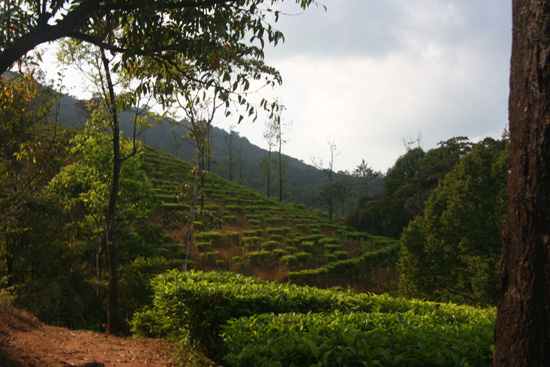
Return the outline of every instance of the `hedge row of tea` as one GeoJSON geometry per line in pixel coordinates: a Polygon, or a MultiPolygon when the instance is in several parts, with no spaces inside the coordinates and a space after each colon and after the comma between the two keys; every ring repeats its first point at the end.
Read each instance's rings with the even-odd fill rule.
{"type": "Polygon", "coordinates": [[[173,335],[184,338],[198,346],[217,362],[230,366],[487,366],[491,363],[495,313],[493,309],[480,309],[471,307],[392,298],[386,295],[361,294],[293,285],[284,285],[226,272],[183,272],[173,271],[161,275],[153,280],[154,296],[152,307],[136,314],[132,322],[132,331],[138,335],[155,336],[173,335]]]}

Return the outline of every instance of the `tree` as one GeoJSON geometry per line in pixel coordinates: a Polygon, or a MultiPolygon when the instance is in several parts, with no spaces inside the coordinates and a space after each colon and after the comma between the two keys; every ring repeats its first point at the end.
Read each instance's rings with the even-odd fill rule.
{"type": "Polygon", "coordinates": [[[195,144],[195,160],[196,164],[193,170],[194,180],[192,187],[184,187],[184,194],[191,190],[190,207],[187,218],[188,225],[186,234],[185,249],[185,255],[182,266],[182,271],[186,272],[188,267],[189,250],[194,228],[195,219],[197,212],[197,200],[200,195],[201,201],[200,211],[204,211],[204,195],[203,191],[204,183],[204,157],[208,141],[207,137],[212,128],[212,124],[216,111],[220,106],[216,104],[217,102],[215,95],[210,105],[206,104],[197,106],[191,103],[180,103],[180,108],[184,111],[187,118],[188,124],[184,125],[188,130],[188,135],[195,144]]]}
{"type": "Polygon", "coordinates": [[[312,159],[312,162],[316,168],[321,170],[327,175],[328,183],[323,189],[319,196],[319,201],[323,204],[327,205],[329,210],[329,220],[332,221],[333,213],[334,200],[333,191],[333,175],[334,173],[333,168],[335,156],[339,154],[338,149],[333,139],[329,138],[327,142],[330,152],[329,159],[327,167],[324,167],[322,160],[318,160],[312,159]]]}
{"type": "Polygon", "coordinates": [[[550,6],[547,1],[513,0],[513,35],[511,67],[509,109],[510,131],[510,159],[507,191],[508,205],[506,222],[503,234],[503,255],[497,291],[497,316],[495,334],[494,366],[550,366],[550,282],[548,276],[550,269],[550,158],[550,41],[550,6]]]}
{"type": "MultiPolygon", "coordinates": [[[[287,132],[290,126],[282,120],[279,115],[276,133],[276,138],[278,145],[278,152],[277,156],[278,172],[279,196],[279,201],[282,202],[283,200],[283,190],[284,178],[286,175],[286,168],[288,161],[287,157],[282,155],[282,146],[288,142],[283,137],[287,132]]],[[[283,106],[279,108],[284,108],[283,106]]]]}
{"type": "Polygon", "coordinates": [[[375,172],[368,164],[363,158],[362,162],[357,166],[353,172],[354,176],[359,178],[361,185],[360,193],[364,196],[368,196],[368,190],[369,182],[374,179],[380,177],[380,172],[375,172]]]}
{"type": "MultiPolygon", "coordinates": [[[[111,170],[113,150],[112,141],[109,135],[110,129],[110,122],[101,108],[94,110],[90,118],[87,122],[85,131],[77,132],[70,144],[69,155],[74,162],[63,167],[60,171],[49,183],[49,190],[58,194],[62,199],[63,203],[73,222],[72,227],[77,237],[93,245],[95,242],[94,258],[97,281],[96,293],[99,297],[99,285],[102,278],[102,268],[100,254],[106,234],[106,216],[109,200],[109,190],[112,172],[111,170]]],[[[129,227],[132,223],[145,219],[156,206],[158,200],[151,184],[141,169],[139,159],[136,155],[121,166],[119,199],[117,214],[117,226],[129,227]]],[[[134,142],[125,138],[121,143],[121,151],[124,156],[128,155],[134,150],[134,142]]]]}
{"type": "Polygon", "coordinates": [[[471,152],[461,158],[460,162],[445,177],[431,193],[421,215],[417,215],[406,227],[401,237],[403,246],[400,262],[400,289],[407,295],[419,298],[483,305],[494,305],[496,301],[496,283],[501,254],[501,236],[506,211],[505,198],[508,152],[508,142],[488,138],[473,147],[471,152]]]}
{"type": "Polygon", "coordinates": [[[260,163],[260,167],[262,171],[266,174],[267,192],[267,198],[271,197],[271,169],[275,162],[271,156],[273,149],[277,143],[277,136],[278,126],[280,119],[280,115],[273,115],[270,119],[265,122],[265,128],[263,133],[263,137],[267,144],[267,155],[263,157],[260,163]]]}
{"type": "Polygon", "coordinates": [[[348,171],[339,171],[338,174],[338,178],[333,184],[332,190],[333,199],[334,203],[339,205],[340,209],[340,213],[342,217],[345,217],[347,213],[346,209],[348,203],[353,196],[353,185],[351,181],[351,176],[348,171]]]}
{"type": "Polygon", "coordinates": [[[233,168],[235,161],[235,151],[236,149],[235,144],[235,140],[239,137],[239,133],[235,130],[235,126],[231,125],[228,135],[224,138],[227,146],[226,154],[227,152],[228,173],[228,177],[229,181],[233,181],[233,168]]]}

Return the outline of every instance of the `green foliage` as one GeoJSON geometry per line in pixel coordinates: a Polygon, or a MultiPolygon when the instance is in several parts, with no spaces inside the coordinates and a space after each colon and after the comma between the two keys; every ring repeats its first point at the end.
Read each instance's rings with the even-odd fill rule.
{"type": "Polygon", "coordinates": [[[456,137],[439,143],[439,147],[425,152],[419,147],[413,148],[409,146],[407,152],[397,159],[393,167],[389,169],[384,179],[383,193],[377,197],[363,196],[358,203],[358,209],[346,219],[346,224],[362,231],[377,235],[385,236],[397,239],[410,221],[423,210],[424,204],[430,193],[437,185],[439,181],[457,164],[460,158],[470,150],[472,144],[464,137],[456,137]]]}
{"type": "Polygon", "coordinates": [[[488,313],[486,318],[481,319],[475,318],[462,322],[442,317],[436,312],[429,314],[419,314],[412,310],[404,313],[357,313],[345,314],[340,312],[315,314],[263,314],[231,320],[223,328],[223,339],[229,352],[224,359],[228,365],[234,367],[257,366],[364,366],[489,366],[492,361],[492,351],[494,318],[488,313]]]}
{"type": "Polygon", "coordinates": [[[266,251],[271,251],[278,247],[280,244],[279,242],[275,241],[266,241],[261,244],[261,248],[266,251]]]}
{"type": "Polygon", "coordinates": [[[508,141],[496,141],[487,139],[475,145],[470,153],[462,157],[460,161],[438,186],[427,201],[423,215],[416,217],[402,234],[403,254],[400,263],[401,272],[400,287],[406,294],[431,299],[480,304],[496,304],[496,286],[501,254],[501,236],[506,214],[506,188],[508,149],[508,141]]]}
{"type": "Polygon", "coordinates": [[[246,248],[249,249],[258,248],[262,240],[261,237],[254,236],[252,237],[243,237],[241,240],[242,245],[246,248]]]}
{"type": "Polygon", "coordinates": [[[201,242],[210,242],[214,247],[223,245],[225,243],[224,240],[222,233],[218,232],[210,231],[206,232],[195,233],[195,240],[201,242]]]}
{"type": "Polygon", "coordinates": [[[238,243],[240,240],[240,233],[236,231],[227,231],[226,234],[227,238],[232,242],[234,243],[238,243]]]}
{"type": "Polygon", "coordinates": [[[206,252],[211,250],[212,248],[212,243],[210,242],[197,242],[196,241],[195,246],[199,252],[206,252]]]}
{"type": "Polygon", "coordinates": [[[262,266],[267,264],[272,258],[272,253],[268,251],[264,250],[260,250],[262,251],[252,251],[248,253],[246,255],[249,259],[251,265],[254,266],[262,266]]]}
{"type": "MultiPolygon", "coordinates": [[[[158,336],[174,334],[197,344],[216,360],[221,361],[224,355],[236,365],[246,365],[248,358],[258,358],[252,365],[272,365],[269,358],[294,358],[299,361],[326,356],[326,363],[332,363],[339,355],[343,358],[351,357],[361,352],[365,357],[374,356],[390,363],[408,360],[414,365],[446,365],[463,365],[467,362],[473,365],[484,365],[491,357],[492,332],[495,314],[494,309],[483,310],[470,307],[393,298],[386,295],[379,296],[278,284],[227,272],[186,272],[171,271],[155,278],[152,283],[154,291],[153,307],[136,314],[131,324],[133,332],[139,335],[153,335],[158,336]],[[326,353],[330,344],[334,346],[333,353],[326,353]],[[289,343],[282,340],[287,334],[289,343]],[[298,349],[291,349],[294,343],[298,349]],[[248,353],[248,347],[255,351],[248,353]]],[[[324,361],[321,357],[316,363],[324,361]]]]}
{"type": "MultiPolygon", "coordinates": [[[[367,252],[359,257],[350,259],[332,262],[320,268],[289,272],[288,279],[293,283],[315,285],[321,287],[330,287],[338,285],[340,281],[344,280],[348,282],[355,280],[365,283],[372,271],[376,269],[384,269],[391,266],[396,263],[400,253],[400,244],[395,241],[391,244],[373,252],[367,252]]],[[[332,254],[326,254],[325,257],[329,260],[333,261],[338,258],[332,254]]]]}

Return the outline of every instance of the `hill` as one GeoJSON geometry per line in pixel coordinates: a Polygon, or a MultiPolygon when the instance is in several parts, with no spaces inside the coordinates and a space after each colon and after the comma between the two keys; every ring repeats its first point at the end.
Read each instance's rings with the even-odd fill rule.
{"type": "MultiPolygon", "coordinates": [[[[211,173],[207,173],[205,179],[205,196],[204,209],[209,213],[198,220],[197,228],[191,248],[190,260],[192,267],[201,270],[227,270],[248,275],[255,275],[264,279],[327,287],[338,286],[351,287],[358,291],[366,291],[379,293],[396,289],[397,283],[397,273],[395,266],[400,247],[398,241],[354,231],[350,228],[330,222],[316,210],[312,210],[301,204],[279,202],[244,186],[229,181],[211,173]]],[[[188,209],[187,203],[177,200],[182,183],[190,183],[189,174],[191,167],[187,162],[146,146],[144,157],[144,167],[162,203],[162,208],[157,216],[168,234],[159,251],[177,268],[183,259],[183,244],[186,231],[185,217],[188,209]]]]}
{"type": "MultiPolygon", "coordinates": [[[[285,155],[287,162],[287,182],[284,189],[284,199],[311,207],[319,208],[317,197],[322,188],[328,184],[327,176],[322,170],[295,158],[285,155]]],[[[150,120],[150,127],[140,132],[139,138],[144,144],[182,159],[187,162],[193,162],[195,151],[191,141],[185,137],[187,133],[184,121],[176,121],[175,125],[167,120],[156,122],[150,120]]],[[[253,144],[246,138],[234,133],[232,142],[234,154],[233,181],[243,184],[261,193],[267,193],[267,181],[265,176],[260,170],[260,162],[267,155],[267,151],[253,144]]],[[[210,138],[213,151],[209,170],[225,178],[229,178],[229,159],[228,146],[229,132],[214,126],[210,138]]],[[[61,124],[70,127],[82,127],[85,122],[85,116],[81,107],[85,103],[69,95],[64,95],[60,101],[59,118],[61,124]]],[[[133,112],[122,112],[120,116],[121,129],[126,137],[133,136],[133,112]]],[[[382,179],[378,178],[369,184],[369,192],[372,196],[382,191],[382,179]]],[[[276,185],[273,181],[271,196],[278,196],[276,185]]]]}

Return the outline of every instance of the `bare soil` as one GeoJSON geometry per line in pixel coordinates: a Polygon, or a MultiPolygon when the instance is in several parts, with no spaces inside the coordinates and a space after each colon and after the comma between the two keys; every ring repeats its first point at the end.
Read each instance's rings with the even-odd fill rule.
{"type": "Polygon", "coordinates": [[[43,324],[31,314],[10,308],[0,307],[0,367],[67,367],[71,366],[86,367],[165,367],[176,366],[168,354],[169,349],[168,345],[159,340],[126,338],[88,331],[77,331],[43,324]]]}

